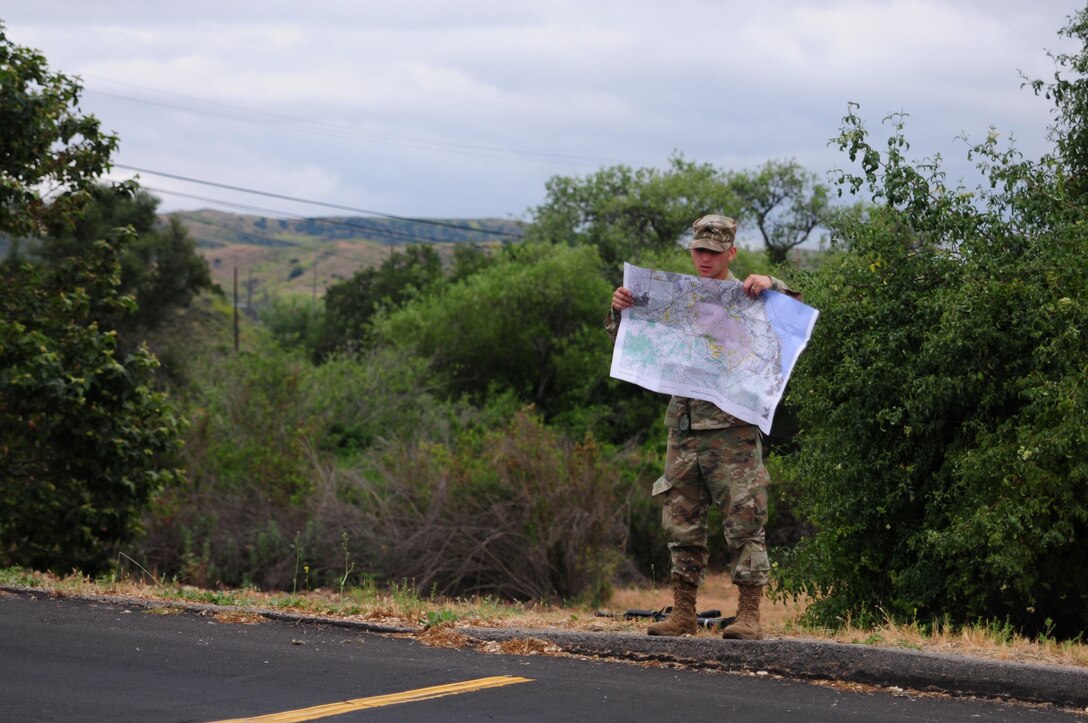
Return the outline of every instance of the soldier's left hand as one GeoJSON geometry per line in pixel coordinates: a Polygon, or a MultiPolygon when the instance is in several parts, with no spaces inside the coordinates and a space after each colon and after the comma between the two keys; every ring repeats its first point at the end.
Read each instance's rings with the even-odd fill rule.
{"type": "Polygon", "coordinates": [[[752,274],[747,277],[743,283],[743,289],[746,294],[753,299],[758,297],[762,291],[771,289],[773,284],[772,278],[766,275],[752,274]]]}

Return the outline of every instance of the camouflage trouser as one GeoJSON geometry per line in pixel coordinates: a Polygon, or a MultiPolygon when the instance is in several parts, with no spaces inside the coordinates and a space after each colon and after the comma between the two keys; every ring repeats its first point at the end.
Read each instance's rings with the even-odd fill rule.
{"type": "Polygon", "coordinates": [[[721,429],[683,431],[670,427],[665,475],[654,484],[653,494],[665,496],[662,517],[671,557],[671,579],[698,585],[702,583],[709,555],[707,544],[707,512],[711,503],[717,505],[722,515],[724,534],[730,554],[731,574],[734,583],[766,585],[770,567],[765,542],[764,525],[767,519],[767,488],[769,477],[762,462],[762,449],[758,428],[747,425],[721,429]]]}

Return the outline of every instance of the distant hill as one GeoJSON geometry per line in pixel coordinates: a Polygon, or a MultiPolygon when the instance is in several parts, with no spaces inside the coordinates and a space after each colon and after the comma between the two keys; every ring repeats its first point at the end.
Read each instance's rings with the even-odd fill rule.
{"type": "Polygon", "coordinates": [[[521,222],[501,219],[430,219],[414,221],[371,217],[321,217],[302,219],[280,219],[207,210],[166,213],[163,218],[176,217],[184,224],[202,256],[208,260],[214,278],[228,294],[232,293],[235,268],[238,272],[240,303],[245,307],[261,307],[277,296],[314,298],[322,295],[327,286],[350,277],[359,269],[377,266],[399,246],[424,243],[433,245],[441,256],[448,258],[457,244],[497,245],[519,239],[523,231],[521,222]]]}

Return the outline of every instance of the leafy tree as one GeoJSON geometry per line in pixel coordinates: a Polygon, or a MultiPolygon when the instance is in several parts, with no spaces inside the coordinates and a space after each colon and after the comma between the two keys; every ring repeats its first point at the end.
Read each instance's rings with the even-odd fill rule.
{"type": "Polygon", "coordinates": [[[325,349],[329,335],[325,328],[325,310],[307,300],[273,298],[269,306],[261,310],[260,319],[278,345],[286,350],[302,350],[310,354],[313,361],[318,361],[324,354],[317,351],[325,349]]]}
{"type": "MultiPolygon", "coordinates": [[[[708,213],[724,213],[759,231],[773,266],[784,266],[789,251],[808,240],[837,213],[830,205],[828,188],[795,162],[771,161],[754,171],[729,172],[674,156],[665,171],[644,168],[635,170],[623,165],[605,168],[585,178],[555,176],[547,182],[547,201],[536,209],[527,236],[530,240],[597,246],[606,268],[614,270],[642,255],[669,251],[681,243],[695,219],[708,213]]],[[[612,271],[613,280],[618,282],[618,271],[612,271]]]]}
{"type": "Polygon", "coordinates": [[[41,239],[37,251],[48,262],[55,263],[64,258],[86,253],[98,239],[105,238],[117,228],[128,227],[135,233],[124,247],[119,292],[135,297],[136,307],[112,318],[99,320],[104,327],[117,329],[125,349],[135,348],[149,332],[161,326],[176,311],[188,306],[197,293],[213,288],[213,284],[207,263],[198,253],[183,224],[173,217],[164,228],[159,224],[157,214],[159,199],[129,183],[114,186],[98,184],[88,189],[88,201],[77,215],[67,223],[56,224],[48,237],[41,239]]]}
{"type": "Polygon", "coordinates": [[[7,37],[0,22],[0,128],[4,129],[0,136],[0,232],[15,239],[40,235],[46,225],[69,222],[88,198],[97,177],[107,170],[110,157],[117,146],[117,136],[102,133],[98,118],[80,113],[78,102],[81,86],[77,80],[63,74],[50,71],[43,56],[34,50],[13,44],[7,37]]]}
{"type": "MultiPolygon", "coordinates": [[[[130,539],[138,528],[139,514],[152,491],[173,477],[167,457],[174,450],[180,423],[167,407],[165,398],[147,387],[156,360],[142,349],[120,361],[115,351],[115,334],[101,329],[96,320],[110,317],[133,305],[131,299],[118,293],[121,254],[130,234],[118,233],[94,243],[82,254],[50,264],[23,264],[11,258],[0,267],[0,563],[97,572],[110,559],[113,546],[130,539]]],[[[50,72],[41,55],[10,43],[0,27],[0,196],[0,233],[19,239],[73,224],[90,199],[98,176],[106,169],[117,138],[101,133],[97,119],[79,113],[79,83],[64,75],[50,72]]]]}
{"type": "Polygon", "coordinates": [[[511,249],[498,262],[458,283],[417,299],[377,321],[377,338],[387,343],[408,348],[430,360],[433,373],[446,379],[452,391],[480,396],[492,389],[514,391],[521,399],[538,404],[545,411],[551,410],[564,369],[584,366],[579,360],[590,355],[596,380],[608,354],[607,339],[600,327],[609,294],[608,284],[599,274],[600,258],[591,247],[568,248],[528,243],[511,249]]]}
{"type": "Polygon", "coordinates": [[[878,203],[866,220],[840,230],[850,248],[805,283],[806,301],[821,309],[821,319],[790,388],[804,432],[790,466],[801,487],[800,507],[818,529],[780,579],[784,591],[809,593],[817,600],[810,613],[826,624],[886,613],[900,619],[1003,620],[1023,629],[1074,637],[1088,632],[1088,571],[1088,434],[1082,422],[1088,412],[1088,342],[1083,332],[1088,322],[1088,240],[1083,233],[1088,203],[1080,188],[1083,129],[1088,28],[1083,10],[1065,31],[1085,43],[1080,55],[1059,58],[1060,67],[1076,75],[1055,93],[1057,152],[1036,161],[1023,160],[1013,148],[999,148],[996,132],[970,150],[990,184],[973,192],[949,187],[937,162],[908,163],[902,116],[892,116],[892,134],[880,151],[852,107],[837,142],[861,170],[840,178],[849,190],[868,189],[878,203]]]}
{"type": "Polygon", "coordinates": [[[532,223],[527,232],[527,240],[596,247],[606,268],[616,270],[640,252],[666,250],[674,247],[699,216],[713,212],[734,213],[738,205],[722,181],[721,173],[709,164],[696,164],[674,155],[665,171],[650,168],[634,169],[622,165],[605,168],[585,178],[555,176],[546,183],[546,202],[534,210],[532,223]]]}
{"type": "Polygon", "coordinates": [[[773,264],[782,266],[786,261],[788,252],[811,238],[812,234],[827,222],[829,215],[829,188],[817,182],[816,175],[806,170],[794,161],[772,161],[755,170],[729,174],[728,187],[740,203],[740,220],[755,226],[761,234],[767,253],[773,264]]]}
{"type": "Polygon", "coordinates": [[[344,346],[367,347],[371,341],[370,324],[376,312],[384,306],[397,307],[418,292],[443,280],[441,260],[431,245],[414,245],[406,248],[404,252],[393,252],[378,268],[369,268],[356,272],[352,278],[329,287],[324,298],[325,308],[324,340],[317,351],[320,357],[344,346]]]}
{"type": "Polygon", "coordinates": [[[490,265],[494,260],[494,255],[486,248],[475,244],[469,245],[462,244],[454,247],[452,266],[447,275],[447,282],[454,283],[467,278],[490,265]]]}
{"type": "MultiPolygon", "coordinates": [[[[1084,78],[1088,73],[1088,54],[1082,49],[1075,53],[1063,53],[1055,57],[1056,68],[1053,82],[1049,84],[1037,79],[1028,81],[1036,94],[1043,94],[1054,101],[1056,121],[1052,130],[1052,137],[1057,147],[1057,154],[1066,170],[1067,181],[1076,195],[1088,194],[1088,97],[1088,84],[1084,78]]],[[[1088,39],[1088,14],[1082,11],[1071,17],[1061,33],[1067,37],[1086,43],[1088,39]]]]}

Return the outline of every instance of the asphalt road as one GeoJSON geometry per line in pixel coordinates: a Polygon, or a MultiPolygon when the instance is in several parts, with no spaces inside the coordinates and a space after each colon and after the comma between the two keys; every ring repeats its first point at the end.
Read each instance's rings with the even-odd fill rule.
{"type": "Polygon", "coordinates": [[[166,614],[137,605],[0,591],[0,721],[218,721],[235,718],[276,715],[266,720],[314,720],[322,712],[329,721],[478,721],[482,720],[593,721],[813,721],[1086,720],[1071,712],[967,698],[897,694],[883,690],[856,692],[766,676],[678,669],[565,657],[503,655],[425,646],[414,639],[327,625],[265,621],[256,625],[217,621],[211,613],[173,610],[166,614]]]}

